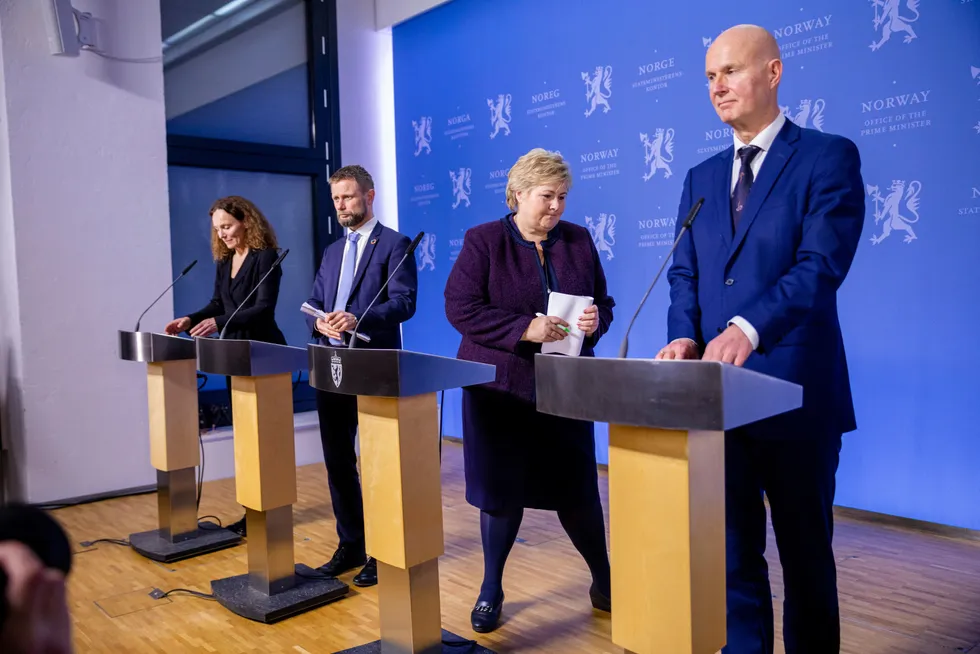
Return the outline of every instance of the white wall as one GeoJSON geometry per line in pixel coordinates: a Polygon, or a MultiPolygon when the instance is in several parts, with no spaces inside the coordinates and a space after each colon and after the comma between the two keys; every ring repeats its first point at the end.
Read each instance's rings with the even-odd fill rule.
{"type": "Polygon", "coordinates": [[[376,189],[375,212],[381,222],[394,229],[398,227],[395,152],[394,101],[391,30],[375,30],[375,8],[369,0],[337,0],[339,92],[342,165],[361,164],[374,176],[376,189]]]}
{"type": "Polygon", "coordinates": [[[387,28],[449,1],[450,0],[375,0],[375,23],[377,29],[387,28]]]}
{"type": "MultiPolygon", "coordinates": [[[[84,51],[78,58],[56,57],[49,52],[46,3],[35,0],[5,0],[0,3],[0,413],[0,426],[8,459],[8,487],[13,496],[32,502],[47,502],[153,484],[155,480],[148,453],[145,372],[141,365],[118,361],[117,330],[130,329],[143,308],[171,279],[162,64],[107,61],[84,51]]],[[[392,51],[390,29],[377,31],[442,3],[425,0],[338,0],[342,151],[343,163],[361,163],[373,173],[378,187],[377,214],[387,225],[397,228],[392,51]]],[[[119,56],[139,58],[160,56],[159,0],[73,0],[74,7],[99,17],[104,49],[119,56]]],[[[205,436],[209,479],[233,475],[229,433],[205,436]]],[[[314,416],[297,416],[297,463],[309,463],[320,459],[314,416]]],[[[144,320],[159,326],[171,317],[166,297],[144,320]]]]}
{"type": "MultiPolygon", "coordinates": [[[[0,51],[3,105],[0,109],[0,340],[0,405],[5,415],[4,438],[12,460],[13,494],[31,502],[45,502],[154,483],[148,452],[145,369],[140,365],[118,361],[117,329],[131,329],[141,311],[171,280],[162,64],[137,64],[108,61],[87,52],[76,58],[51,56],[45,3],[37,0],[8,0],[0,4],[0,51]]],[[[74,0],[74,7],[100,18],[104,49],[119,56],[140,58],[160,56],[160,0],[74,0]]],[[[161,302],[146,318],[148,324],[164,324],[171,303],[161,302]]]]}

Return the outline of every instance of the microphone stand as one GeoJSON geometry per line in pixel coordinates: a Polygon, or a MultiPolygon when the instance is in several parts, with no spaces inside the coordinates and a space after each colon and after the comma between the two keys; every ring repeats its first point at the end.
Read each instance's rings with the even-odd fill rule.
{"type": "Polygon", "coordinates": [[[641,301],[628,326],[619,350],[619,358],[626,358],[628,350],[628,337],[634,323],[652,290],[666,267],[684,234],[691,226],[705,199],[701,198],[695,204],[689,212],[676,239],[675,240],[671,249],[641,301]]]}
{"type": "Polygon", "coordinates": [[[420,231],[410,245],[402,258],[390,274],[381,288],[358,319],[351,333],[351,337],[347,347],[353,349],[361,322],[376,302],[391,280],[409,256],[413,254],[425,232],[420,231]]]}
{"type": "Polygon", "coordinates": [[[198,260],[195,260],[186,266],[183,270],[163,292],[148,306],[140,316],[137,321],[134,331],[139,333],[141,320],[150,309],[184,276],[197,264],[198,260]]]}

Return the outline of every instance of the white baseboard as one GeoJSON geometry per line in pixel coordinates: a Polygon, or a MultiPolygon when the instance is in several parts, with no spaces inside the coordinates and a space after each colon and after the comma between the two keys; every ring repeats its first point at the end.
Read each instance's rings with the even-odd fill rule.
{"type": "MultiPolygon", "coordinates": [[[[233,432],[232,427],[225,427],[203,434],[204,454],[204,481],[210,481],[235,477],[233,432]]],[[[296,466],[300,466],[323,462],[322,450],[317,412],[311,411],[294,415],[296,466]]]]}

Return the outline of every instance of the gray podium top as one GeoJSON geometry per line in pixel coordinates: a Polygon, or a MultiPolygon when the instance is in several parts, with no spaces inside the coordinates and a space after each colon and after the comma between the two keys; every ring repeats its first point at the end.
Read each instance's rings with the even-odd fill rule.
{"type": "Polygon", "coordinates": [[[309,345],[310,385],[322,391],[351,395],[390,397],[409,397],[448,389],[465,387],[494,381],[497,369],[492,365],[404,350],[353,348],[337,348],[320,345],[309,345]]]}
{"type": "Polygon", "coordinates": [[[197,338],[197,363],[199,371],[209,374],[255,377],[290,373],[307,368],[307,352],[304,348],[250,340],[207,338],[197,338]]]}
{"type": "Polygon", "coordinates": [[[631,426],[666,429],[723,431],[799,408],[802,404],[802,386],[730,364],[692,360],[665,360],[579,357],[537,354],[535,358],[537,406],[540,412],[577,419],[631,426]]]}
{"type": "Polygon", "coordinates": [[[195,342],[191,339],[159,333],[125,331],[119,330],[119,352],[121,360],[150,363],[157,363],[171,361],[196,359],[197,353],[195,342]]]}

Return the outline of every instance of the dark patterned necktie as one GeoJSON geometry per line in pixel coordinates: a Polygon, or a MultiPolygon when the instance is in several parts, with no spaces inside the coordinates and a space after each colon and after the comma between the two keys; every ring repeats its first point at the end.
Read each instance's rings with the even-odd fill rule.
{"type": "Polygon", "coordinates": [[[753,183],[753,174],[750,165],[755,155],[762,150],[758,146],[751,145],[740,148],[737,152],[740,162],[740,172],[731,197],[731,202],[733,225],[733,232],[737,229],[740,218],[748,199],[749,192],[753,183]]]}

